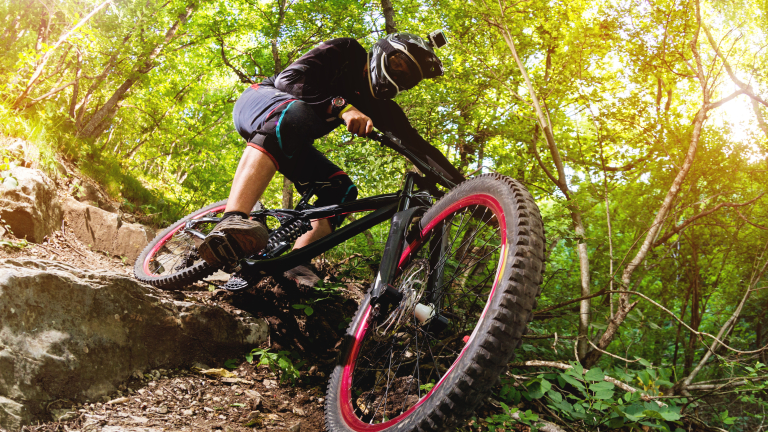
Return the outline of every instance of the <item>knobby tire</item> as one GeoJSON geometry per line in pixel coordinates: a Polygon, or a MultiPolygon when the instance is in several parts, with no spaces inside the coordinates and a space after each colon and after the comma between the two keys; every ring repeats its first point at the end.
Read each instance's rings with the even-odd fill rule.
{"type": "Polygon", "coordinates": [[[209,276],[221,268],[220,266],[212,266],[200,259],[187,259],[190,257],[195,258],[196,252],[196,246],[193,239],[187,235],[183,234],[182,229],[188,220],[200,218],[211,213],[221,215],[224,211],[227,200],[222,200],[193,212],[173,224],[154,238],[138,257],[134,267],[134,273],[137,279],[143,282],[165,290],[176,290],[209,276]]]}
{"type": "Polygon", "coordinates": [[[419,431],[445,431],[470,415],[487,395],[520,344],[537,302],[544,266],[544,237],[542,220],[537,206],[524,186],[515,180],[498,174],[488,174],[463,182],[427,211],[418,225],[423,238],[406,246],[399,263],[400,275],[393,285],[406,294],[397,311],[401,320],[374,320],[369,294],[362,302],[346,333],[339,359],[329,382],[325,408],[326,427],[329,432],[419,431]],[[448,327],[439,334],[433,334],[417,320],[406,304],[430,302],[440,305],[449,321],[448,327]],[[441,242],[436,242],[432,235],[447,226],[441,242]],[[430,277],[440,282],[429,286],[430,277]]]}

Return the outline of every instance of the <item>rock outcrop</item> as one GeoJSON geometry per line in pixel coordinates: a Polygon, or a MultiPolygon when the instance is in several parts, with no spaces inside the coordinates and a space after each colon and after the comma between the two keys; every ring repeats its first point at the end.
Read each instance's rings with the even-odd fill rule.
{"type": "Polygon", "coordinates": [[[21,167],[16,167],[11,170],[11,175],[19,185],[14,187],[0,186],[0,215],[10,227],[17,238],[26,238],[29,242],[40,243],[43,238],[61,227],[62,217],[62,211],[56,193],[55,184],[42,171],[21,167]]]}
{"type": "Polygon", "coordinates": [[[68,196],[63,205],[64,214],[68,224],[80,241],[94,249],[116,255],[125,257],[128,261],[133,262],[150,241],[154,238],[154,231],[140,224],[123,223],[119,215],[78,201],[68,196]]]}
{"type": "Polygon", "coordinates": [[[58,399],[66,399],[77,402],[93,401],[114,390],[117,385],[136,372],[160,367],[171,368],[237,357],[266,339],[268,326],[265,321],[246,316],[236,317],[217,307],[170,299],[165,293],[140,283],[131,278],[113,273],[85,271],[54,261],[20,261],[0,259],[0,426],[13,430],[37,420],[50,420],[50,414],[46,410],[49,403],[58,399]]]}

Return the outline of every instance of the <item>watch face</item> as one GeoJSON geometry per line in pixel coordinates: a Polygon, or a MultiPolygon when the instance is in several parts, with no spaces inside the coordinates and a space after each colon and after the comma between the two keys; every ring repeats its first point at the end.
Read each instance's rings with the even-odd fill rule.
{"type": "Polygon", "coordinates": [[[335,105],[336,107],[340,107],[344,106],[346,102],[345,101],[344,99],[339,97],[332,100],[334,106],[335,105]]]}

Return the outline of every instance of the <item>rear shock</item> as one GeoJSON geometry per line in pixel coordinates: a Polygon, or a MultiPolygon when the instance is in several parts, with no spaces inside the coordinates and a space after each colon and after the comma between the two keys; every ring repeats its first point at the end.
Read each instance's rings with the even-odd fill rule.
{"type": "Polygon", "coordinates": [[[311,223],[309,221],[301,219],[297,219],[282,226],[273,232],[268,241],[267,245],[262,253],[271,257],[277,256],[286,250],[296,240],[302,235],[312,229],[311,223]]]}

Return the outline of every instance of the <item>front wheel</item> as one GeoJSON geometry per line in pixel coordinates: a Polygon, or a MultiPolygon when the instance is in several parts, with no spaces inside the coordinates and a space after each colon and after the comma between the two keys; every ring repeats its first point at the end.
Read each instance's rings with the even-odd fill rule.
{"type": "Polygon", "coordinates": [[[393,285],[403,296],[397,307],[385,316],[365,298],[347,332],[340,359],[331,377],[326,400],[326,426],[330,432],[423,431],[443,431],[453,426],[456,421],[469,416],[487,394],[520,343],[536,301],[542,279],[544,252],[543,227],[539,211],[531,196],[518,181],[496,174],[489,174],[462,183],[427,211],[419,224],[420,237],[405,247],[399,262],[398,275],[393,285]]]}

